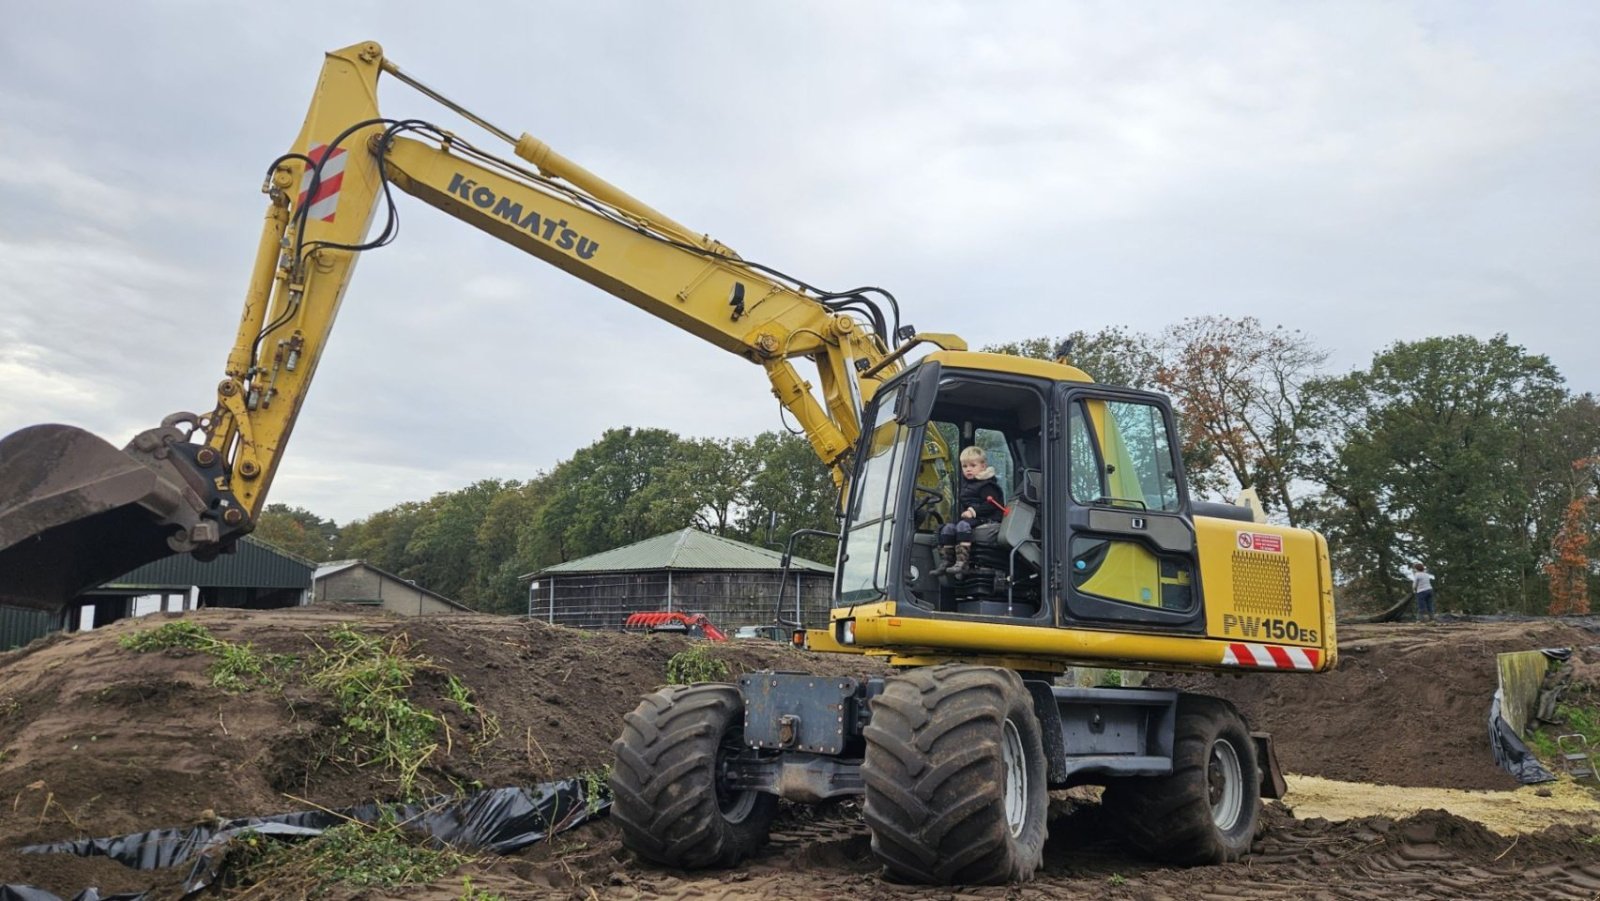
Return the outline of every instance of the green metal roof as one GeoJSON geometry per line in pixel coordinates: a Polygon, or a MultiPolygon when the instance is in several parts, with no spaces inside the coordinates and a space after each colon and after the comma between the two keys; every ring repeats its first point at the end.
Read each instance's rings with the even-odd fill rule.
{"type": "MultiPolygon", "coordinates": [[[[549,567],[533,575],[607,571],[684,570],[782,570],[782,553],[709,534],[690,528],[654,537],[630,545],[549,567]]],[[[791,565],[795,569],[832,574],[832,567],[795,556],[791,565]]]]}
{"type": "Polygon", "coordinates": [[[235,553],[220,555],[210,562],[202,562],[187,554],[176,554],[145,565],[105,583],[103,589],[155,588],[197,585],[203,587],[292,588],[310,588],[316,564],[247,534],[238,542],[235,553]]]}

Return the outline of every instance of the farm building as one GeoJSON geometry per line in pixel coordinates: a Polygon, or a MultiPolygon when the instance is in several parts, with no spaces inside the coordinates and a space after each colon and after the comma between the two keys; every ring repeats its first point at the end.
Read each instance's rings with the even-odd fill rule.
{"type": "Polygon", "coordinates": [[[394,613],[412,615],[471,612],[471,608],[361,560],[347,560],[325,563],[318,566],[313,576],[312,603],[330,601],[377,606],[394,613]]]}
{"type": "Polygon", "coordinates": [[[791,617],[800,611],[804,622],[815,624],[826,619],[831,597],[832,567],[795,557],[785,580],[780,553],[689,528],[523,575],[530,581],[529,615],[553,623],[590,629],[620,629],[625,618],[633,612],[664,610],[706,614],[722,630],[773,622],[781,584],[785,614],[791,617]]]}
{"type": "Polygon", "coordinates": [[[302,605],[311,586],[314,563],[247,535],[237,543],[235,551],[204,562],[186,554],[176,554],[144,565],[80,595],[59,614],[5,607],[0,610],[0,650],[21,645],[52,631],[90,629],[132,616],[164,611],[180,611],[206,607],[269,609],[302,605]]]}

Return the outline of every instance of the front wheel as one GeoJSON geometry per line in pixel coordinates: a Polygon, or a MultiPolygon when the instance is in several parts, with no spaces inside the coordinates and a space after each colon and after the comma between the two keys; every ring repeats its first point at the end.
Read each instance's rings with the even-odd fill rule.
{"type": "Polygon", "coordinates": [[[866,788],[864,812],[875,853],[895,878],[932,884],[970,883],[997,884],[1029,880],[1040,862],[1046,833],[1047,791],[1042,736],[1031,697],[1018,674],[1007,670],[959,664],[915,670],[887,681],[883,693],[873,699],[862,773],[866,788]]]}
{"type": "Polygon", "coordinates": [[[730,789],[723,775],[732,759],[752,753],[743,743],[743,702],[737,689],[729,684],[706,684],[667,687],[646,697],[634,711],[626,715],[623,732],[612,745],[615,757],[610,783],[613,795],[612,816],[619,825],[624,844],[638,856],[659,864],[686,869],[732,866],[749,856],[766,843],[779,799],[764,792],[730,789]]]}
{"type": "Polygon", "coordinates": [[[1107,786],[1101,804],[1124,839],[1148,858],[1183,865],[1217,864],[1237,860],[1250,851],[1260,808],[1260,777],[1254,743],[1244,722],[1231,705],[1214,698],[1185,695],[1179,698],[1173,758],[1173,772],[1169,776],[1125,779],[1107,786]]]}

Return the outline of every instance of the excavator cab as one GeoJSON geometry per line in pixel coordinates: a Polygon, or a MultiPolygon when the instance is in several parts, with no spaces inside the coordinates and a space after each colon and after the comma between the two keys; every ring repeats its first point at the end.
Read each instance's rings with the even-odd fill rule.
{"type": "MultiPolygon", "coordinates": [[[[1241,563],[1225,556],[1245,540],[1254,559],[1242,561],[1273,577],[1268,608],[1314,616],[1318,578],[1315,543],[1289,548],[1283,538],[1256,542],[1251,529],[1216,523],[1219,519],[1252,520],[1248,509],[1190,503],[1170,402],[1160,394],[1095,384],[1071,366],[990,354],[938,351],[887,384],[866,411],[842,540],[832,640],[862,648],[862,620],[893,617],[899,626],[883,647],[889,655],[915,631],[918,644],[1011,657],[1030,644],[1009,629],[950,631],[951,622],[1044,630],[1083,629],[1172,636],[1203,635],[1209,626],[1196,519],[1219,534],[1219,557],[1232,583],[1241,563]],[[961,476],[956,454],[969,445],[982,448],[1006,497],[1002,522],[974,529],[972,563],[958,579],[937,573],[938,528],[956,516],[961,476]],[[1284,578],[1293,565],[1305,580],[1298,609],[1284,578]]],[[[1041,650],[1066,643],[1046,638],[1034,643],[1041,650]]]]}

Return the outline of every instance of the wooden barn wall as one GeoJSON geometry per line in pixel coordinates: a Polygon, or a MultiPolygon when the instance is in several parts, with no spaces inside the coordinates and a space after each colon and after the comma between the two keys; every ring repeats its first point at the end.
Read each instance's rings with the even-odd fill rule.
{"type": "MultiPolygon", "coordinates": [[[[636,612],[668,609],[668,577],[666,571],[557,574],[541,576],[529,595],[529,616],[557,624],[586,629],[620,629],[627,615],[636,612]]],[[[670,610],[704,614],[719,628],[728,632],[739,626],[772,623],[781,573],[738,571],[724,572],[672,571],[670,610]]],[[[831,599],[832,576],[813,572],[791,572],[784,593],[786,615],[794,616],[797,579],[805,623],[814,626],[826,622],[831,599]]]]}

